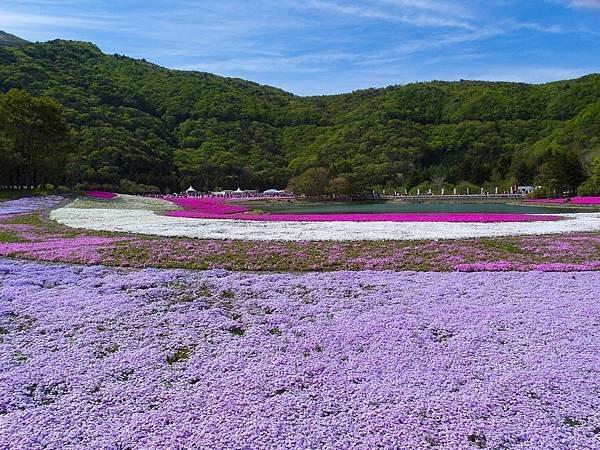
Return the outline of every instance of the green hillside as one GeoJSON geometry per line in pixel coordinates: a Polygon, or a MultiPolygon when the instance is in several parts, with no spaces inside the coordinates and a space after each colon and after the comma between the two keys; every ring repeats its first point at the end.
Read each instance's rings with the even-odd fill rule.
{"type": "Polygon", "coordinates": [[[238,79],[225,78],[206,73],[167,70],[147,62],[118,55],[105,55],[94,44],[60,40],[0,48],[0,93],[17,87],[36,95],[51,96],[65,107],[67,119],[75,131],[78,151],[71,163],[69,183],[118,185],[122,179],[174,189],[192,184],[200,189],[248,187],[284,187],[290,179],[314,167],[324,167],[330,180],[335,178],[352,191],[386,187],[402,189],[430,183],[437,186],[469,182],[474,184],[533,183],[543,162],[556,152],[575,151],[588,171],[593,157],[599,153],[600,75],[542,85],[464,81],[422,83],[359,91],[337,96],[299,97],[278,89],[238,79]]]}

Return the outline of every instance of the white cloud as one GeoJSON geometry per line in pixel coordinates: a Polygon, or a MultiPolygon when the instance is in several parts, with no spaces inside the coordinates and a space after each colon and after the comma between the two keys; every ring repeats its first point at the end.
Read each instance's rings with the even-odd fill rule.
{"type": "Polygon", "coordinates": [[[381,3],[385,3],[402,7],[419,9],[449,16],[465,18],[473,18],[474,16],[472,12],[466,8],[464,4],[458,3],[454,1],[417,0],[375,0],[381,3]]]}
{"type": "Polygon", "coordinates": [[[533,22],[515,22],[510,24],[511,28],[514,30],[530,30],[538,32],[547,33],[559,33],[564,32],[563,28],[559,25],[544,25],[539,23],[533,22]]]}
{"type": "MultiPolygon", "coordinates": [[[[433,2],[404,1],[398,0],[392,2],[388,1],[383,3],[392,3],[396,6],[403,6],[403,8],[377,8],[372,6],[373,1],[367,6],[359,2],[349,3],[345,3],[327,0],[306,0],[299,2],[288,2],[289,6],[317,11],[328,12],[340,15],[366,19],[381,20],[391,22],[399,22],[412,25],[418,27],[442,27],[472,29],[472,25],[468,21],[443,14],[436,14],[423,10],[433,8],[433,2]],[[430,8],[423,8],[427,4],[430,8]]],[[[439,8],[437,12],[443,12],[445,8],[439,8]]]]}
{"type": "Polygon", "coordinates": [[[110,27],[111,21],[101,18],[88,18],[80,16],[35,14],[36,13],[18,12],[13,12],[0,10],[0,26],[4,29],[21,29],[29,27],[45,27],[68,28],[93,28],[97,29],[110,27]]]}
{"type": "Polygon", "coordinates": [[[587,8],[600,10],[600,0],[568,0],[568,2],[572,7],[579,8],[587,8]]]}

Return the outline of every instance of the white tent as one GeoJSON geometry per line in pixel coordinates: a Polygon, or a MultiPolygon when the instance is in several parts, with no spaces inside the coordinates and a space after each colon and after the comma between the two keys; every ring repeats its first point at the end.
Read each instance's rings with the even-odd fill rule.
{"type": "Polygon", "coordinates": [[[276,189],[268,189],[263,192],[263,194],[268,195],[279,194],[284,192],[276,189]]]}
{"type": "Polygon", "coordinates": [[[186,190],[186,194],[190,195],[194,195],[198,192],[191,186],[186,190]]]}
{"type": "Polygon", "coordinates": [[[243,193],[246,191],[242,191],[239,187],[233,192],[237,194],[243,193]]]}

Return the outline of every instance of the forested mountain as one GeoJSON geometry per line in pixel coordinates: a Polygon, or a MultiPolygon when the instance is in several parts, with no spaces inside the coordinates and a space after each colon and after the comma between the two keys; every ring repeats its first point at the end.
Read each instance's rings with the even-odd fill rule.
{"type": "Polygon", "coordinates": [[[64,106],[66,117],[76,134],[75,141],[77,149],[70,162],[69,183],[117,185],[123,180],[174,189],[193,184],[199,189],[284,187],[290,179],[315,168],[323,168],[326,177],[342,190],[359,191],[374,188],[442,187],[467,182],[478,185],[532,184],[542,173],[543,164],[554,157],[567,154],[580,161],[587,176],[593,159],[600,154],[600,75],[541,85],[465,81],[422,83],[359,91],[337,96],[299,97],[275,88],[205,73],[168,70],[147,62],[118,55],[105,55],[94,44],[58,40],[49,42],[0,47],[0,93],[19,88],[37,96],[50,96],[64,106]]]}

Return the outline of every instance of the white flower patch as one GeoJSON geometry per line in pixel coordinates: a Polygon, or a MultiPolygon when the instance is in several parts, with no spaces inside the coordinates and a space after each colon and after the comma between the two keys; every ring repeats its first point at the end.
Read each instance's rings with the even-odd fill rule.
{"type": "Polygon", "coordinates": [[[310,241],[405,240],[453,239],[519,235],[533,235],[600,231],[600,213],[557,214],[567,220],[529,222],[477,223],[419,222],[277,222],[246,220],[212,219],[196,219],[165,216],[146,210],[102,209],[81,209],[66,207],[52,211],[51,218],[65,225],[75,228],[83,228],[100,231],[111,231],[173,237],[189,237],[205,239],[214,239],[310,241]]]}

